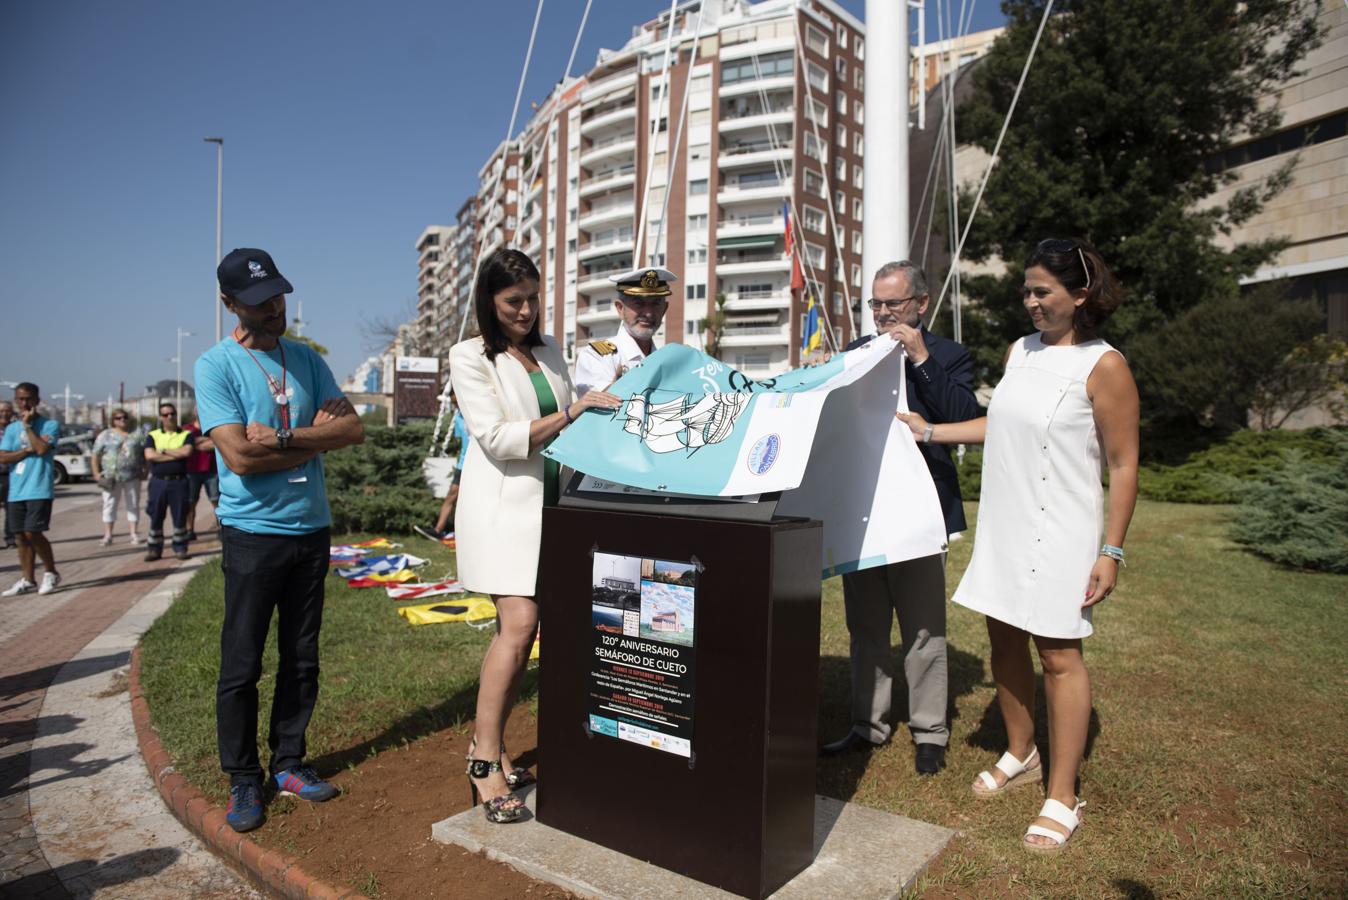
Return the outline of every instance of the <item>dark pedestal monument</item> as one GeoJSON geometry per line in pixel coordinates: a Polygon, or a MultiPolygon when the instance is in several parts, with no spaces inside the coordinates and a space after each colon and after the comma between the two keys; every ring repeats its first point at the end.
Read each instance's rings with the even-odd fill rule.
{"type": "Polygon", "coordinates": [[[820,593],[821,525],[803,520],[743,521],[607,509],[561,508],[545,509],[538,590],[544,647],[540,670],[538,819],[541,823],[743,896],[766,897],[812,863],[820,593]],[[642,571],[638,599],[626,567],[642,571]],[[600,579],[595,554],[617,574],[600,579]]]}

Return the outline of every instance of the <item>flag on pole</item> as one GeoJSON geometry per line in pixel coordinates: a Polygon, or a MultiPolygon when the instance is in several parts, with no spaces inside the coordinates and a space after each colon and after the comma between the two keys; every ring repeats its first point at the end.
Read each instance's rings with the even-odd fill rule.
{"type": "Polygon", "coordinates": [[[802,353],[807,354],[812,353],[820,348],[822,339],[822,325],[820,313],[812,291],[809,297],[804,326],[802,330],[801,347],[802,353]]]}
{"type": "Polygon", "coordinates": [[[795,245],[793,222],[789,203],[783,203],[784,221],[786,226],[784,239],[786,252],[791,260],[791,274],[790,287],[792,291],[803,289],[805,282],[798,254],[795,245]]]}

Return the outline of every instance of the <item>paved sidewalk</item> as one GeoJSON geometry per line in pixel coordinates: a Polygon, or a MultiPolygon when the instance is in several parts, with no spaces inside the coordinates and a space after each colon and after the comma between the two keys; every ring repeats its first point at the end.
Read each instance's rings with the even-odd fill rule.
{"type": "MultiPolygon", "coordinates": [[[[59,488],[50,535],[63,583],[57,594],[0,598],[0,895],[7,897],[212,897],[257,896],[175,821],[163,804],[138,754],[125,679],[131,647],[202,560],[217,552],[209,504],[199,505],[197,526],[204,539],[193,544],[191,561],[143,562],[144,547],[127,544],[123,521],[112,547],[100,547],[99,492],[93,484],[78,484],[59,488]]],[[[16,551],[0,552],[0,585],[7,587],[19,577],[16,551]]]]}

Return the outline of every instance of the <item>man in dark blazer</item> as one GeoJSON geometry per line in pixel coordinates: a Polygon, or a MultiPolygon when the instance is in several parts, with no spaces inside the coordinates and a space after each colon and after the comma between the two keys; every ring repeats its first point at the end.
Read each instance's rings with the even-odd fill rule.
{"type": "MultiPolygon", "coordinates": [[[[876,746],[889,739],[892,678],[890,635],[894,613],[899,617],[905,674],[909,690],[909,728],[916,746],[915,767],[919,774],[936,774],[943,766],[949,730],[946,714],[948,693],[944,561],[945,553],[847,574],[843,576],[846,616],[850,637],[852,728],[844,737],[821,748],[825,756],[876,746]]],[[[933,424],[974,419],[981,414],[974,394],[972,357],[962,345],[929,332],[921,323],[930,301],[924,271],[909,261],[886,263],[876,274],[869,303],[878,333],[889,335],[904,346],[908,407],[933,424]]],[[[955,465],[946,446],[922,442],[918,444],[936,486],[948,534],[966,529],[955,465]]],[[[848,351],[873,339],[866,335],[846,347],[848,351]]]]}

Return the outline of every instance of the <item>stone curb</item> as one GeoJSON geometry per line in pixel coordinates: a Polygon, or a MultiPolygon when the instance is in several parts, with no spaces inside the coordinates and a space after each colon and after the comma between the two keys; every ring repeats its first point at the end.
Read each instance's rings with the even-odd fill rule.
{"type": "Polygon", "coordinates": [[[202,841],[211,852],[266,892],[295,900],[314,898],[329,900],[364,898],[363,894],[352,888],[340,889],[304,872],[296,858],[261,846],[245,835],[238,834],[227,824],[224,810],[212,804],[206,796],[176,772],[152,725],[150,712],[140,681],[140,646],[132,651],[128,680],[132,717],[142,758],[165,803],[176,818],[202,841]]]}

